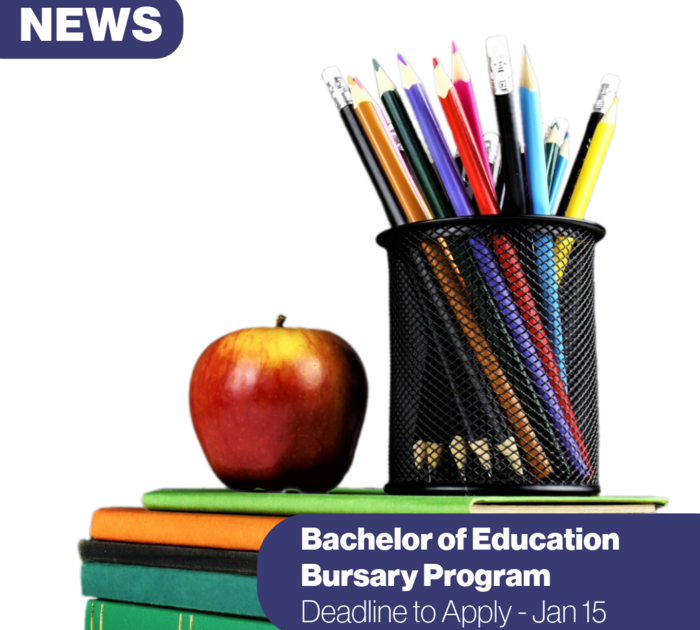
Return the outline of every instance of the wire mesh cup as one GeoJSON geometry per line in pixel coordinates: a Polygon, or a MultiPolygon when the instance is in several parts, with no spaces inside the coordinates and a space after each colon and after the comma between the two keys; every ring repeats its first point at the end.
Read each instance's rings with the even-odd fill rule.
{"type": "Polygon", "coordinates": [[[594,246],[606,233],[598,224],[558,217],[485,217],[479,216],[421,222],[393,228],[379,235],[377,242],[388,251],[390,277],[391,383],[390,444],[390,480],[385,491],[396,494],[451,493],[487,494],[598,493],[598,408],[593,276],[594,246]]]}

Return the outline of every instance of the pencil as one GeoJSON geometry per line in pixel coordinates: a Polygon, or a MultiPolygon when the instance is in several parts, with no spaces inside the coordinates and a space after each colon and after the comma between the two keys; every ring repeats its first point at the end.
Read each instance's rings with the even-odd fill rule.
{"type": "MultiPolygon", "coordinates": [[[[484,142],[483,133],[470,75],[454,41],[452,43],[452,82],[467,119],[468,125],[476,142],[483,165],[488,168],[488,153],[484,142]]],[[[487,168],[487,173],[491,186],[495,188],[495,182],[491,175],[490,170],[487,168]]]]}
{"type": "MultiPolygon", "coordinates": [[[[449,385],[457,404],[467,437],[466,442],[485,470],[490,471],[492,466],[489,440],[485,430],[484,421],[481,417],[472,422],[474,412],[470,413],[464,404],[464,400],[445,348],[445,344],[449,344],[450,352],[456,354],[460,364],[475,395],[476,401],[486,421],[493,430],[499,452],[504,453],[517,473],[522,474],[522,467],[514,440],[505,427],[501,423],[501,413],[484,380],[484,376],[471,349],[466,347],[466,338],[455,319],[430,268],[420,251],[414,249],[412,257],[426,293],[430,298],[430,303],[436,312],[440,326],[435,326],[435,317],[431,317],[425,304],[419,301],[426,325],[431,334],[433,345],[437,348],[449,385]]],[[[459,440],[450,447],[459,469],[464,471],[459,462],[466,463],[466,449],[462,452],[459,440]]]]}
{"type": "Polygon", "coordinates": [[[423,85],[413,69],[399,53],[399,67],[402,83],[405,91],[434,161],[438,173],[456,216],[466,216],[475,214],[467,198],[465,188],[454,160],[434,114],[423,85]]]}
{"type": "Polygon", "coordinates": [[[559,126],[557,122],[554,122],[548,135],[544,145],[548,193],[548,203],[551,195],[558,158],[561,144],[559,133],[559,126]]]}
{"type": "Polygon", "coordinates": [[[408,161],[423,192],[426,201],[432,213],[435,218],[446,218],[452,215],[450,206],[439,179],[425,151],[401,98],[398,93],[395,86],[379,63],[373,59],[373,63],[380,97],[393,124],[408,161]]]}
{"type": "Polygon", "coordinates": [[[384,127],[390,139],[395,152],[406,175],[415,196],[423,202],[428,207],[415,180],[412,172],[404,156],[404,151],[393,125],[386,116],[383,110],[367,91],[357,77],[352,77],[355,83],[372,104],[384,127]]]}
{"type": "MultiPolygon", "coordinates": [[[[552,426],[556,428],[562,445],[566,451],[570,460],[582,477],[586,477],[589,471],[580,451],[570,426],[563,415],[555,392],[526,326],[509,288],[484,237],[472,237],[469,242],[474,252],[477,263],[488,284],[493,298],[501,314],[529,376],[530,380],[544,403],[545,411],[552,426]]],[[[552,261],[551,271],[554,275],[554,266],[552,261]]]]}
{"type": "Polygon", "coordinates": [[[352,95],[354,108],[390,180],[408,220],[412,222],[434,218],[415,186],[412,177],[406,168],[393,141],[376,109],[375,105],[362,88],[356,83],[352,77],[348,77],[348,81],[352,95]]]}
{"type": "Polygon", "coordinates": [[[549,215],[549,193],[547,183],[547,175],[544,146],[541,139],[542,129],[542,120],[539,87],[526,50],[524,47],[523,52],[522,70],[520,88],[520,98],[527,170],[527,179],[532,213],[536,215],[549,215]]]}
{"type": "MultiPolygon", "coordinates": [[[[615,128],[617,112],[617,96],[597,126],[572,196],[565,216],[579,219],[583,219],[610,144],[615,128]]],[[[567,237],[558,237],[556,241],[554,255],[557,273],[557,283],[561,282],[568,262],[571,251],[575,243],[573,238],[567,237]]]]}
{"type": "Polygon", "coordinates": [[[612,104],[600,122],[597,127],[566,212],[567,217],[582,219],[584,216],[615,130],[617,110],[617,97],[612,104]]]}
{"type": "Polygon", "coordinates": [[[488,160],[483,160],[478,143],[470,127],[468,119],[456,90],[439,61],[435,58],[433,62],[438,96],[442,106],[463,163],[467,178],[471,185],[480,215],[496,215],[501,213],[497,202],[488,164],[488,160]]]}
{"type": "Polygon", "coordinates": [[[382,166],[354,110],[351,93],[338,67],[329,67],[323,71],[322,77],[339,111],[340,116],[379,197],[391,225],[396,226],[407,222],[401,206],[387,175],[382,166]]]}
{"type": "Polygon", "coordinates": [[[423,242],[422,248],[459,323],[495,395],[512,426],[519,446],[534,475],[540,479],[547,477],[554,471],[512,385],[509,380],[477,319],[473,305],[462,281],[449,258],[442,248],[428,242],[423,242]]]}
{"type": "Polygon", "coordinates": [[[557,210],[557,216],[565,216],[569,203],[577,182],[596,129],[598,124],[609,109],[617,94],[620,83],[620,78],[612,74],[608,74],[603,77],[597,98],[593,106],[581,145],[571,168],[569,178],[557,210]]]}
{"type": "MultiPolygon", "coordinates": [[[[539,88],[526,48],[524,49],[520,91],[522,116],[525,145],[529,199],[533,215],[549,215],[550,209],[549,188],[548,190],[544,147],[541,141],[541,112],[539,88]]],[[[558,294],[554,247],[554,238],[550,235],[539,235],[534,238],[537,273],[545,316],[545,324],[550,341],[553,347],[563,382],[567,383],[565,356],[560,308],[558,294]]]]}
{"type": "Polygon", "coordinates": [[[562,143],[558,158],[553,182],[550,194],[550,214],[554,214],[554,211],[558,195],[564,176],[568,162],[569,156],[569,134],[567,133],[562,143]]]}
{"type": "Polygon", "coordinates": [[[558,402],[569,426],[573,437],[578,445],[580,453],[586,466],[591,470],[590,458],[572,405],[569,398],[566,385],[563,380],[545,327],[542,323],[539,310],[522,267],[512,239],[507,235],[492,237],[495,253],[504,272],[504,276],[511,294],[514,296],[517,306],[544,368],[553,388],[558,402]]]}
{"type": "Polygon", "coordinates": [[[513,92],[514,88],[511,63],[506,37],[498,36],[489,38],[486,43],[489,71],[501,142],[502,166],[505,188],[505,199],[503,210],[504,215],[522,215],[527,213],[520,145],[516,115],[516,107],[513,92]]]}

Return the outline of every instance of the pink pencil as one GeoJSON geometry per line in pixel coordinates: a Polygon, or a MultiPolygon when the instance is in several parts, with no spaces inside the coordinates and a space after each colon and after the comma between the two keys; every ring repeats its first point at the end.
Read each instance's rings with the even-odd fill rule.
{"type": "Polygon", "coordinates": [[[452,81],[467,119],[471,131],[477,143],[478,148],[492,187],[493,189],[494,184],[489,163],[487,150],[483,138],[483,131],[481,125],[470,76],[454,41],[452,43],[452,81]]]}

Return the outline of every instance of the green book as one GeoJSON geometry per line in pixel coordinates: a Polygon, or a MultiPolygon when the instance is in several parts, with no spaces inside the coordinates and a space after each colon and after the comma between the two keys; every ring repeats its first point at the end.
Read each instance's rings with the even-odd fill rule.
{"type": "Polygon", "coordinates": [[[667,499],[650,497],[615,497],[593,496],[582,497],[566,496],[423,496],[387,495],[381,490],[337,489],[328,494],[237,492],[225,489],[166,489],[147,493],[143,497],[143,504],[147,509],[168,511],[229,513],[290,516],[298,514],[357,513],[592,513],[650,513],[667,504],[667,499]]]}
{"type": "Polygon", "coordinates": [[[104,599],[209,612],[260,618],[266,618],[257,597],[257,577],[253,576],[130,565],[91,562],[82,564],[82,583],[83,595],[104,599]]]}
{"type": "Polygon", "coordinates": [[[275,626],[267,621],[209,614],[194,611],[173,609],[90,599],[87,603],[85,618],[85,630],[274,630],[275,626]]]}

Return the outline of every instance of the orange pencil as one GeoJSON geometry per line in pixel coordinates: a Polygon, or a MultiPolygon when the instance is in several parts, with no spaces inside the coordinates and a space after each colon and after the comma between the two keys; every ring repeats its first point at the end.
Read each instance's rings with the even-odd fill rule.
{"type": "Polygon", "coordinates": [[[348,81],[352,94],[354,109],[388,177],[409,222],[421,221],[433,218],[428,206],[416,188],[411,177],[395,147],[393,140],[389,135],[383,122],[377,112],[374,104],[365,91],[356,83],[352,77],[348,77],[348,81]]]}
{"type": "Polygon", "coordinates": [[[438,95],[453,135],[469,181],[472,187],[477,204],[481,215],[496,215],[501,213],[492,183],[482,158],[480,150],[472,132],[457,91],[439,61],[434,58],[435,77],[438,95]]]}

